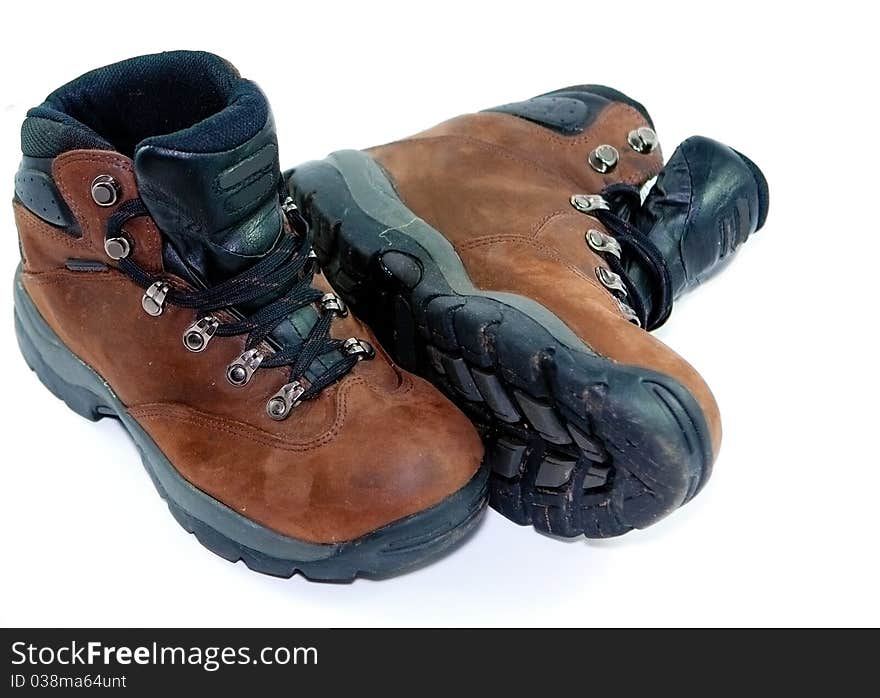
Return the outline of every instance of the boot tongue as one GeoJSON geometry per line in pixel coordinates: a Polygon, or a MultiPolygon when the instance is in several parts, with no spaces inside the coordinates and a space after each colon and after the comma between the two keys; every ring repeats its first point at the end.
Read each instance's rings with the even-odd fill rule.
{"type": "MultiPolygon", "coordinates": [[[[758,168],[744,156],[722,144],[696,135],[684,141],[674,152],[631,221],[655,245],[666,262],[672,284],[672,295],[676,297],[719,271],[751,234],[762,226],[767,213],[768,193],[766,181],[758,168]]],[[[648,273],[632,261],[627,272],[649,303],[652,296],[648,273]]]]}
{"type": "Polygon", "coordinates": [[[144,140],[135,147],[134,164],[141,198],[166,239],[166,263],[180,274],[179,265],[202,282],[212,285],[238,273],[272,249],[280,234],[282,223],[278,194],[281,179],[274,123],[265,97],[253,83],[241,79],[226,107],[215,115],[185,130],[144,140]]]}
{"type": "MultiPolygon", "coordinates": [[[[279,201],[281,181],[275,126],[266,98],[252,82],[241,80],[229,105],[217,114],[184,131],[141,141],[135,149],[134,163],[140,196],[165,238],[164,260],[166,267],[184,278],[196,277],[201,284],[215,285],[238,274],[274,248],[282,229],[282,214],[279,201]]],[[[317,310],[309,305],[293,313],[274,329],[270,336],[281,346],[299,346],[308,335],[318,318],[317,310]]],[[[337,351],[313,361],[305,376],[311,380],[341,358],[337,351]]]]}

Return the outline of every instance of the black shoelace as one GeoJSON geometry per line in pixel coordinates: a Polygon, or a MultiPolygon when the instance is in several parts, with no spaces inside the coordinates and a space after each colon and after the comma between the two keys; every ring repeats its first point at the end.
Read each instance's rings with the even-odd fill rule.
{"type": "MultiPolygon", "coordinates": [[[[317,269],[317,260],[311,252],[311,238],[308,225],[289,199],[282,205],[292,232],[284,231],[274,249],[245,271],[214,286],[196,290],[181,290],[169,285],[162,302],[185,308],[197,310],[200,318],[210,317],[213,334],[220,337],[247,334],[245,350],[252,350],[269,337],[273,330],[292,313],[322,300],[326,294],[310,286],[317,269]],[[213,311],[228,310],[257,302],[270,296],[253,314],[233,322],[221,322],[210,315],[213,311]]],[[[337,340],[328,335],[335,314],[344,314],[344,305],[339,311],[322,311],[302,344],[292,347],[285,347],[261,357],[256,368],[269,368],[291,365],[290,383],[298,382],[300,389],[295,396],[296,403],[316,397],[322,390],[348,373],[360,359],[370,355],[369,346],[356,340],[337,340]],[[337,351],[342,356],[311,381],[306,381],[304,377],[314,359],[337,351]],[[366,351],[352,351],[348,344],[353,341],[366,351]]],[[[132,218],[150,215],[140,198],[124,202],[109,220],[106,227],[106,239],[121,237],[124,224],[132,218]]],[[[145,290],[164,282],[143,269],[127,255],[118,261],[120,270],[145,290]]],[[[284,418],[295,404],[287,404],[285,411],[274,414],[269,404],[270,417],[284,418]]]]}
{"type": "Polygon", "coordinates": [[[602,192],[602,196],[609,205],[610,209],[597,209],[594,214],[619,244],[624,261],[610,254],[604,256],[609,268],[621,277],[628,291],[628,301],[643,327],[649,330],[656,329],[666,322],[672,310],[672,283],[665,259],[654,243],[631,222],[634,213],[641,205],[641,196],[638,188],[629,184],[619,183],[610,185],[602,192]],[[648,289],[642,289],[632,279],[627,271],[627,264],[636,263],[648,276],[648,289]],[[643,297],[648,292],[651,298],[643,297]]]}

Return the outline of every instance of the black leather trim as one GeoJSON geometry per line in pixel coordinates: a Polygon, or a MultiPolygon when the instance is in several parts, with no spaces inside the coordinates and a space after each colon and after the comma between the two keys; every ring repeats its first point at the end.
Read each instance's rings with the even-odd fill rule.
{"type": "Polygon", "coordinates": [[[565,135],[575,135],[581,133],[587,125],[593,121],[599,110],[608,103],[601,99],[592,106],[582,100],[561,95],[536,97],[522,102],[512,103],[493,108],[487,111],[506,113],[519,117],[546,127],[565,135]]]}
{"type": "Polygon", "coordinates": [[[73,235],[79,236],[80,232],[76,220],[57,188],[51,174],[52,158],[36,158],[24,156],[15,177],[15,195],[17,200],[35,215],[54,226],[65,229],[73,235]]]}
{"type": "Polygon", "coordinates": [[[222,152],[202,153],[187,152],[150,145],[140,147],[135,154],[135,165],[141,197],[160,229],[173,245],[182,261],[206,280],[226,278],[271,249],[281,232],[281,217],[278,199],[280,172],[274,123],[270,116],[262,130],[236,148],[222,152]]]}
{"type": "Polygon", "coordinates": [[[610,87],[602,85],[589,84],[560,89],[550,94],[556,94],[562,92],[584,92],[593,94],[604,98],[611,102],[620,102],[628,105],[640,113],[645,119],[650,127],[654,129],[654,123],[647,109],[639,102],[620,91],[610,87]]]}
{"type": "MultiPolygon", "coordinates": [[[[707,138],[695,136],[684,141],[671,156],[635,217],[635,225],[654,242],[666,260],[676,297],[718,272],[737,250],[764,222],[769,204],[769,192],[763,174],[751,161],[725,145],[707,138]]],[[[640,269],[634,266],[627,271],[635,284],[648,284],[640,269]]]]}
{"type": "Polygon", "coordinates": [[[590,126],[601,111],[613,102],[622,102],[632,107],[641,113],[653,129],[653,123],[646,109],[639,103],[620,92],[611,88],[599,85],[580,85],[556,90],[524,101],[507,104],[492,108],[484,111],[507,113],[546,127],[563,135],[573,136],[581,133],[590,126]]]}

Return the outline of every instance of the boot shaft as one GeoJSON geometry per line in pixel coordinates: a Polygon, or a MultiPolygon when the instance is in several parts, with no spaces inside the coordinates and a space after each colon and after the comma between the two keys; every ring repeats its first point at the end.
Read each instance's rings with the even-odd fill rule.
{"type": "MultiPolygon", "coordinates": [[[[212,283],[244,268],[274,245],[282,229],[277,187],[280,181],[277,138],[269,104],[255,83],[242,78],[232,65],[215,55],[199,52],[179,51],[137,57],[89,72],[52,92],[41,105],[30,110],[23,124],[21,137],[23,160],[16,182],[16,197],[36,215],[76,236],[77,226],[52,177],[53,160],[71,150],[96,150],[116,153],[133,163],[139,196],[163,235],[165,263],[179,276],[201,283],[212,283]]],[[[113,206],[120,197],[129,198],[116,180],[93,183],[92,194],[99,206],[113,206]]]]}

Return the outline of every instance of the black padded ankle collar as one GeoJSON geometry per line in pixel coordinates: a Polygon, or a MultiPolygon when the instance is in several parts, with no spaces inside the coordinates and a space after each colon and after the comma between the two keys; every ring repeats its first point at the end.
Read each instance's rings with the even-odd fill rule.
{"type": "Polygon", "coordinates": [[[266,123],[268,109],[255,84],[241,78],[233,66],[218,56],[206,52],[174,51],[137,57],[91,71],[57,89],[39,106],[30,110],[22,127],[22,152],[29,157],[54,157],[68,150],[82,148],[114,150],[131,157],[141,142],[199,152],[230,149],[254,136],[266,123]]]}

